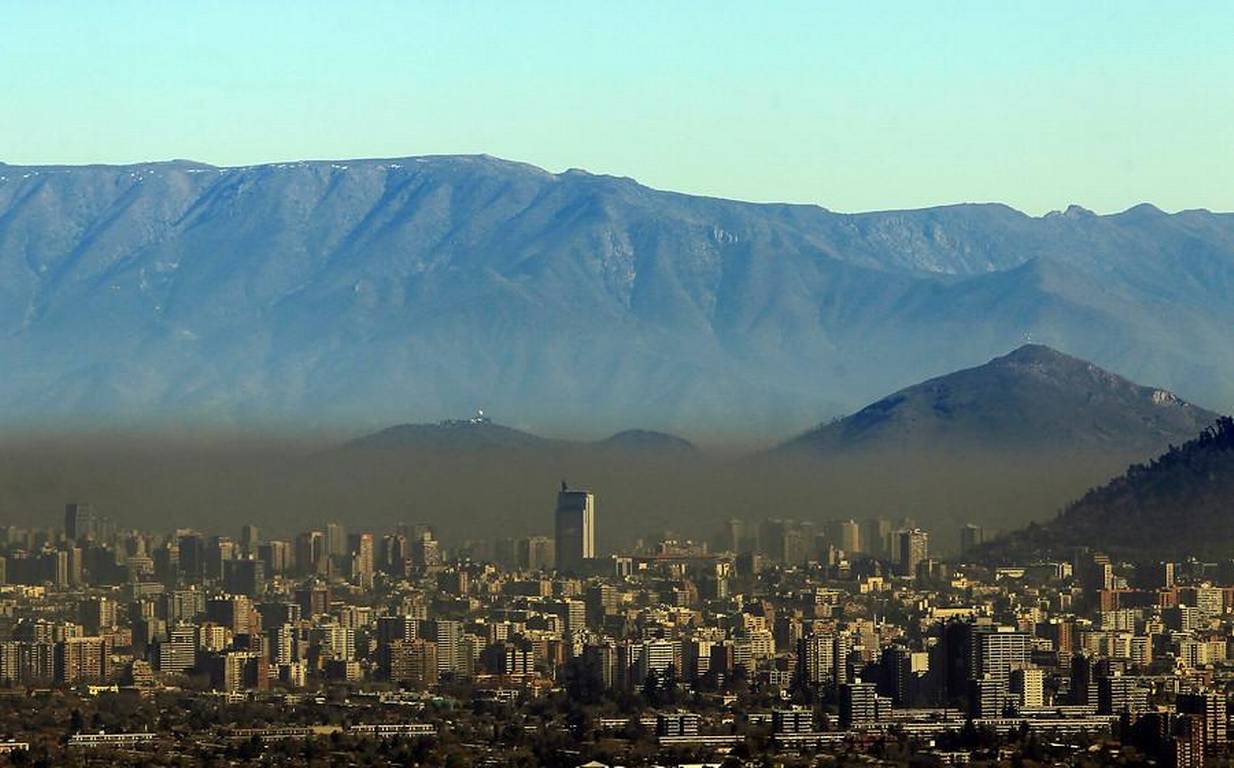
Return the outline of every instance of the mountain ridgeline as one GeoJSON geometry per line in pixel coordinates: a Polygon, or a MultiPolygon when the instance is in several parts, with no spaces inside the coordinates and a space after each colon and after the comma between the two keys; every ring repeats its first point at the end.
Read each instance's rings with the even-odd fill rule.
{"type": "Polygon", "coordinates": [[[1038,218],[995,204],[842,215],[815,206],[745,203],[652,190],[628,179],[571,171],[559,174],[482,155],[217,167],[182,161],[124,166],[0,167],[0,399],[0,421],[7,425],[185,423],[367,428],[486,408],[550,434],[601,434],[637,424],[698,438],[716,435],[776,437],[853,409],[869,397],[1001,355],[1030,336],[1129,377],[1169,388],[1187,399],[1227,410],[1234,405],[1234,216],[1198,210],[1168,215],[1148,205],[1101,217],[1077,207],[1038,218]]]}
{"type": "Polygon", "coordinates": [[[1085,494],[1050,522],[1028,527],[988,546],[982,556],[997,562],[1027,562],[1035,558],[1068,556],[1076,547],[1090,547],[1141,562],[1192,557],[1222,559],[1234,558],[1234,528],[1229,523],[1234,504],[1234,419],[1223,417],[1197,437],[1180,446],[1171,446],[1165,453],[1150,462],[1131,466],[1123,475],[1085,494]]]}

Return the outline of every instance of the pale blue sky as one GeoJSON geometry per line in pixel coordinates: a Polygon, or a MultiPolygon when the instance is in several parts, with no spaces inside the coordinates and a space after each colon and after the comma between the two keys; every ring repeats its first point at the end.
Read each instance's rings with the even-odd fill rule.
{"type": "Polygon", "coordinates": [[[634,177],[652,186],[745,199],[815,202],[840,211],[998,200],[1037,214],[1074,202],[1105,212],[1148,200],[1170,210],[1193,207],[1234,210],[1234,2],[748,2],[370,2],[257,2],[0,0],[0,161],[19,163],[125,162],[180,157],[227,165],[295,159],[483,152],[561,170],[573,167],[634,177]]]}

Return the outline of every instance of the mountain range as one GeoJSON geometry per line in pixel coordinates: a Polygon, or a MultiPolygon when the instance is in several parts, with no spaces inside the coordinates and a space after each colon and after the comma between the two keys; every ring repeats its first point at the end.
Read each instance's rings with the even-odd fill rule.
{"type": "Polygon", "coordinates": [[[543,431],[595,436],[636,424],[697,437],[727,434],[774,438],[855,409],[871,396],[992,358],[1030,338],[1219,409],[1234,407],[1234,216],[1199,210],[1168,214],[1145,204],[1111,216],[1075,208],[1036,218],[995,203],[846,215],[810,205],[754,204],[657,191],[626,179],[573,170],[558,174],[485,156],[440,156],[385,160],[324,161],[223,168],[181,161],[120,166],[0,166],[0,424],[195,424],[370,428],[485,408],[509,423],[543,431]]]}

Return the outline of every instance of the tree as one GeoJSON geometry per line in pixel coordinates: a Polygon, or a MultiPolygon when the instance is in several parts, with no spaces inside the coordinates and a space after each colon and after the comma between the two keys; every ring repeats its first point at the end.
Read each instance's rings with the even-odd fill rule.
{"type": "Polygon", "coordinates": [[[598,660],[587,654],[570,659],[563,669],[563,681],[566,692],[571,701],[583,704],[597,704],[602,700],[603,688],[603,681],[598,660]]]}
{"type": "Polygon", "coordinates": [[[665,670],[660,686],[661,690],[661,701],[670,705],[677,704],[677,699],[678,677],[675,665],[671,664],[665,670]]]}
{"type": "Polygon", "coordinates": [[[654,671],[649,670],[642,684],[642,694],[647,703],[653,706],[657,706],[659,701],[658,689],[659,687],[657,678],[654,671]]]}

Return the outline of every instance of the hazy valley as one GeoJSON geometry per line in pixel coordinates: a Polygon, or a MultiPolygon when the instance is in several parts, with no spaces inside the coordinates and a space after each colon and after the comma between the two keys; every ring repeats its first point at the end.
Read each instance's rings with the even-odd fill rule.
{"type": "Polygon", "coordinates": [[[606,547],[628,546],[635,537],[658,531],[706,541],[730,516],[754,520],[777,516],[816,521],[879,516],[911,519],[932,529],[940,552],[954,547],[960,526],[972,520],[1005,531],[1048,518],[1091,487],[1196,436],[1218,417],[1163,390],[1143,387],[1046,347],[1029,346],[973,369],[962,370],[894,393],[839,421],[823,424],[771,450],[701,450],[674,434],[629,429],[595,441],[543,436],[480,419],[398,425],[352,439],[326,433],[305,437],[228,437],[196,433],[96,433],[9,439],[0,468],[0,506],[12,521],[32,521],[52,513],[67,498],[88,499],[127,525],[156,525],[173,509],[178,519],[211,530],[226,530],[251,520],[270,530],[289,531],[309,520],[347,519],[359,524],[383,525],[412,520],[431,523],[448,542],[547,532],[554,490],[563,479],[598,493],[598,539],[606,547]]]}

